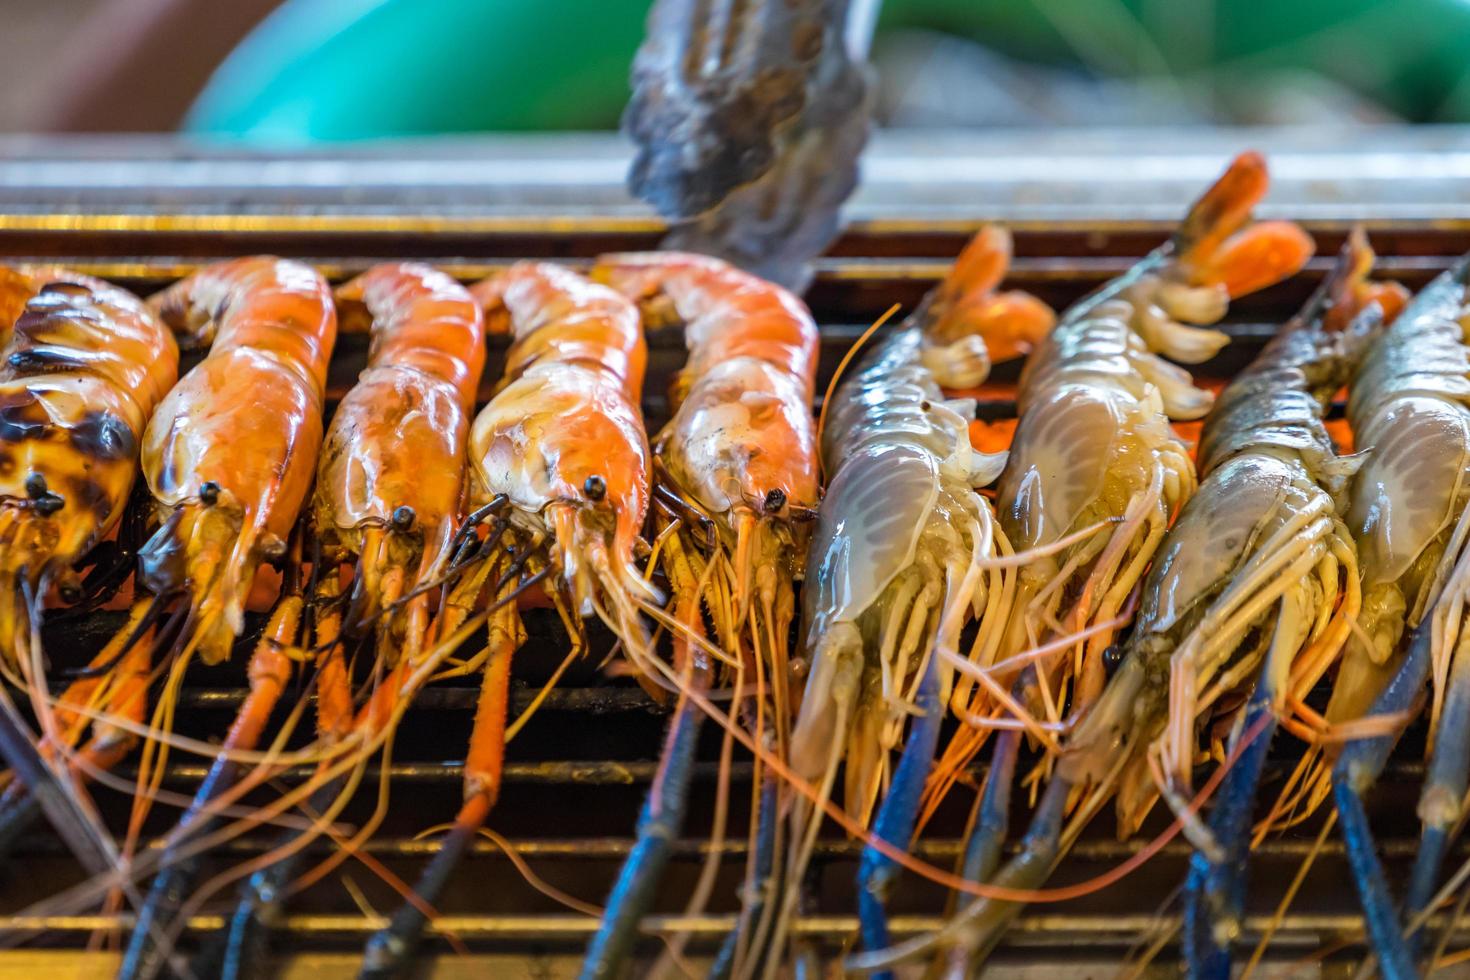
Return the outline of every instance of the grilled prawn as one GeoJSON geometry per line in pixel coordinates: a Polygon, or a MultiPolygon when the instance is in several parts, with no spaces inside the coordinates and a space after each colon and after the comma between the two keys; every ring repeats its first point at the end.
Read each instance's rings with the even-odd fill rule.
{"type": "MultiPolygon", "coordinates": [[[[136,297],[114,286],[60,268],[0,268],[0,326],[5,364],[0,369],[0,651],[28,682],[43,737],[39,752],[52,759],[68,755],[87,730],[89,720],[74,709],[85,702],[118,719],[140,719],[143,703],[134,660],[109,647],[88,668],[97,676],[72,683],[54,710],[47,697],[40,637],[42,603],[54,583],[67,601],[93,601],[119,577],[100,567],[79,582],[73,568],[119,525],[138,474],[140,442],[149,417],[177,377],[178,353],[173,337],[136,297]]],[[[4,813],[8,832],[17,831],[39,804],[75,848],[82,830],[66,828],[77,820],[50,801],[58,795],[29,783],[53,779],[39,757],[20,759],[7,748],[6,761],[26,779],[8,789],[4,813]]],[[[98,722],[79,759],[65,767],[80,774],[114,764],[131,746],[133,738],[112,722],[98,722]]],[[[24,748],[25,737],[5,745],[24,748]]]]}
{"type": "MultiPolygon", "coordinates": [[[[336,315],[329,287],[313,269],[287,260],[258,256],[212,265],[167,289],[150,302],[166,324],[193,343],[208,346],[208,355],[167,394],[148,425],[143,444],[143,467],[162,525],[140,552],[139,578],[160,604],[181,601],[180,613],[159,631],[174,657],[165,692],[175,692],[193,653],[212,663],[226,656],[241,629],[246,597],[262,561],[287,558],[287,544],[310,489],[322,439],[326,371],[336,337],[336,315]]],[[[151,978],[165,967],[173,921],[197,870],[199,857],[180,858],[181,845],[213,824],[211,802],[238,778],[232,753],[255,748],[292,672],[288,650],[299,642],[303,596],[289,585],[300,555],[288,561],[288,586],[248,664],[249,691],[215,761],[191,805],[167,839],[149,897],[140,911],[121,970],[123,976],[151,978]]],[[[151,740],[145,747],[142,782],[161,774],[162,750],[151,740]]],[[[137,794],[129,839],[138,833],[152,794],[137,794]]],[[[166,695],[156,710],[155,727],[165,728],[173,706],[166,695]]]]}
{"type": "MultiPolygon", "coordinates": [[[[616,292],[553,265],[527,262],[477,285],[472,294],[485,309],[487,331],[512,333],[514,340],[498,392],[474,421],[469,437],[466,504],[477,522],[489,521],[485,539],[467,536],[460,543],[459,566],[478,560],[452,589],[435,638],[448,643],[482,600],[490,600],[488,646],[471,662],[483,668],[484,679],[465,767],[465,802],[440,852],[417,885],[419,895],[431,903],[495,803],[501,781],[511,660],[525,635],[513,598],[542,579],[580,648],[583,642],[578,617],[595,614],[606,621],[633,660],[647,664],[650,655],[639,609],[662,601],[633,564],[649,500],[649,452],[639,404],[647,353],[636,308],[616,292]]],[[[425,920],[420,905],[405,905],[367,947],[364,976],[389,976],[401,970],[425,920]]]]}
{"type": "MultiPolygon", "coordinates": [[[[310,510],[311,534],[317,543],[314,645],[319,657],[316,682],[318,736],[325,755],[312,782],[293,791],[299,798],[310,794],[313,811],[332,817],[351,797],[343,788],[357,764],[374,749],[396,702],[411,700],[427,654],[430,590],[448,569],[459,516],[468,430],[484,359],[483,319],[479,305],[464,287],[442,272],[413,262],[378,265],[336,291],[341,331],[371,334],[368,364],[336,410],[326,434],[310,510]],[[357,715],[343,648],[347,637],[365,634],[375,631],[382,662],[378,689],[357,715]],[[346,596],[339,595],[341,567],[352,573],[346,596]],[[333,752],[355,742],[356,752],[333,752]]],[[[270,853],[278,859],[252,869],[227,927],[214,946],[209,970],[232,976],[267,957],[268,926],[303,849],[317,834],[293,832],[270,853]]],[[[217,888],[237,873],[213,880],[217,888]]]]}
{"type": "MultiPolygon", "coordinates": [[[[705,687],[714,675],[712,650],[737,669],[737,685],[744,689],[766,687],[771,695],[752,709],[764,739],[769,734],[778,755],[785,755],[793,706],[787,645],[795,608],[794,583],[800,576],[819,490],[812,414],[818,337],[811,315],[792,293],[715,259],[676,252],[604,256],[592,274],[640,303],[648,329],[682,325],[689,355],[670,392],[675,415],[655,440],[657,523],[661,562],[672,589],[672,615],[679,626],[675,668],[688,684],[705,687]],[[709,612],[714,644],[704,641],[701,608],[709,612]]],[[[701,715],[691,700],[682,698],[670,725],[659,773],[640,820],[639,846],[625,865],[599,933],[592,939],[582,976],[612,976],[628,953],[669,853],[668,843],[682,822],[690,769],[701,715]]],[[[661,672],[659,663],[642,667],[649,677],[661,672]]]]}

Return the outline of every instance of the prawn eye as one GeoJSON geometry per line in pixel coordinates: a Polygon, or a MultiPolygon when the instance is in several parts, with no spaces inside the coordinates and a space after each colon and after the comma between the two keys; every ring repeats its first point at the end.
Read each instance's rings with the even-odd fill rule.
{"type": "Polygon", "coordinates": [[[62,509],[65,505],[65,498],[53,493],[46,493],[35,499],[34,508],[37,513],[43,517],[48,517],[62,509]]]}
{"type": "Polygon", "coordinates": [[[1104,649],[1102,656],[1103,666],[1110,677],[1116,670],[1123,660],[1123,648],[1118,644],[1111,644],[1104,649]]]}
{"type": "Polygon", "coordinates": [[[401,505],[392,512],[391,521],[394,528],[400,531],[408,531],[413,525],[416,518],[416,513],[412,507],[407,505],[401,505]]]}
{"type": "Polygon", "coordinates": [[[924,412],[928,412],[932,410],[932,404],[927,400],[923,400],[920,404],[920,409],[924,412]]]}
{"type": "Polygon", "coordinates": [[[764,502],[764,508],[767,513],[774,513],[778,512],[785,506],[787,498],[784,490],[778,488],[774,488],[765,495],[764,502]]]}
{"type": "Polygon", "coordinates": [[[588,499],[594,502],[602,501],[606,495],[607,488],[605,479],[598,475],[591,475],[584,480],[583,490],[588,499]]]}
{"type": "Polygon", "coordinates": [[[211,481],[207,481],[200,485],[199,494],[201,502],[207,506],[212,506],[217,503],[221,492],[221,488],[218,483],[211,481]]]}
{"type": "Polygon", "coordinates": [[[32,473],[27,478],[24,485],[28,497],[33,500],[39,500],[48,494],[48,485],[45,476],[40,473],[32,473]]]}

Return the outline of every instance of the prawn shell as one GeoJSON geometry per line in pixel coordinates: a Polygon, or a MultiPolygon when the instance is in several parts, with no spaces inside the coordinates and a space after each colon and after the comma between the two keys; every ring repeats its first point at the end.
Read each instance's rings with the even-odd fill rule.
{"type": "Polygon", "coordinates": [[[399,506],[412,507],[415,532],[443,543],[458,518],[469,420],[484,360],[484,327],[479,305],[456,279],[418,262],[377,265],[342,288],[337,295],[343,329],[371,330],[369,364],[339,405],[328,430],[317,477],[315,507],[317,528],[347,532],[355,552],[362,553],[361,531],[390,522],[399,506]]]}
{"type": "Polygon", "coordinates": [[[584,485],[590,476],[601,477],[606,489],[604,498],[615,514],[641,518],[647,508],[649,451],[641,419],[614,376],[577,362],[546,362],[533,366],[495,396],[475,420],[470,432],[470,455],[482,489],[487,495],[506,494],[518,511],[537,516],[553,501],[585,499],[584,485]],[[611,460],[636,462],[636,466],[608,465],[611,460]]]}
{"type": "Polygon", "coordinates": [[[135,296],[107,284],[55,268],[0,271],[0,315],[6,335],[0,379],[0,498],[25,499],[27,478],[42,475],[49,490],[66,502],[52,517],[32,516],[51,527],[48,544],[54,554],[71,558],[87,551],[121,517],[136,477],[140,437],[150,413],[177,375],[178,353],[172,337],[135,296]]]}
{"type": "Polygon", "coordinates": [[[461,491],[465,441],[470,423],[455,385],[411,367],[395,365],[366,369],[335,412],[318,471],[317,504],[319,524],[345,531],[389,522],[396,508],[406,504],[414,509],[416,526],[431,530],[456,519],[461,491]]]}
{"type": "Polygon", "coordinates": [[[1104,387],[1064,386],[1048,402],[1034,404],[1023,416],[1011,448],[1010,461],[999,483],[999,499],[1006,503],[999,516],[1008,539],[1020,550],[1049,544],[1071,530],[1080,515],[1100,493],[1117,446],[1124,435],[1128,411],[1124,397],[1104,387]]]}
{"type": "Polygon", "coordinates": [[[1409,397],[1391,401],[1356,436],[1367,452],[1354,484],[1347,520],[1356,540],[1365,587],[1396,581],[1403,576],[1454,516],[1455,502],[1461,498],[1466,469],[1470,466],[1470,419],[1462,408],[1431,397],[1409,397]]]}
{"type": "Polygon", "coordinates": [[[1364,448],[1366,459],[1353,486],[1347,521],[1357,541],[1365,588],[1399,580],[1455,514],[1470,457],[1470,354],[1462,324],[1470,260],[1464,260],[1423,289],[1369,350],[1350,392],[1348,413],[1357,446],[1364,448]]]}
{"type": "Polygon", "coordinates": [[[746,357],[714,365],[704,373],[659,441],[661,456],[678,485],[713,512],[723,512],[743,502],[758,505],[772,489],[780,489],[793,504],[810,507],[817,498],[816,449],[807,392],[795,378],[764,361],[746,357]]]}
{"type": "Polygon", "coordinates": [[[1155,559],[1144,588],[1137,632],[1166,632],[1180,623],[1191,611],[1227,586],[1239,563],[1252,553],[1252,545],[1299,508],[1282,504],[1301,493],[1293,488],[1299,471],[1279,458],[1250,452],[1230,459],[1211,473],[1185,505],[1155,559]]]}
{"type": "Polygon", "coordinates": [[[642,390],[647,358],[641,323],[624,298],[609,289],[568,270],[545,263],[520,263],[504,276],[493,278],[475,287],[475,296],[488,307],[499,305],[502,316],[508,317],[515,339],[506,361],[503,377],[497,389],[502,390],[541,363],[587,362],[621,380],[628,399],[635,401],[642,390]]]}
{"type": "Polygon", "coordinates": [[[299,368],[285,364],[274,353],[250,347],[238,347],[209,355],[183,378],[161,403],[147,429],[143,445],[144,472],[155,498],[162,506],[172,508],[199,497],[203,483],[214,482],[243,510],[247,527],[263,516],[265,529],[285,541],[310,488],[323,433],[321,392],[303,384],[299,368]]]}
{"type": "Polygon", "coordinates": [[[902,443],[868,446],[847,457],[826,491],[809,553],[807,581],[802,594],[808,649],[813,649],[822,633],[838,622],[856,620],[860,614],[874,605],[890,582],[912,562],[916,548],[939,495],[939,462],[934,456],[902,443]]]}

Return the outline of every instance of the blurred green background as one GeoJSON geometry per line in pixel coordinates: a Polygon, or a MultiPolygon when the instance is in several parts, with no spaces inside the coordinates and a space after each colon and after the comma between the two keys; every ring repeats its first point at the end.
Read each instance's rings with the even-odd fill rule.
{"type": "MultiPolygon", "coordinates": [[[[0,70],[11,75],[0,103],[0,127],[11,130],[166,130],[181,126],[189,131],[272,144],[450,133],[614,128],[627,95],[627,70],[644,28],[645,0],[46,0],[5,0],[10,30],[0,46],[0,70]]],[[[1470,3],[1448,0],[886,0],[872,54],[881,79],[876,110],[881,125],[1014,126],[1340,123],[1346,121],[1470,122],[1470,3]]]]}

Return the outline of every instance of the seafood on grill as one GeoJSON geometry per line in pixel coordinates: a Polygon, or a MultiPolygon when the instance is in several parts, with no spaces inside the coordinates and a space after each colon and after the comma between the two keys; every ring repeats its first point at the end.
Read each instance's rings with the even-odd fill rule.
{"type": "MultiPolygon", "coordinates": [[[[1259,669],[1230,748],[1235,760],[1223,779],[1209,824],[1208,849],[1196,849],[1186,887],[1184,949],[1193,976],[1231,977],[1231,941],[1239,934],[1256,789],[1278,719],[1291,718],[1340,653],[1363,609],[1359,568],[1346,517],[1348,481],[1364,457],[1339,457],[1322,421],[1328,405],[1352,375],[1382,323],[1399,312],[1406,296],[1401,286],[1367,279],[1375,258],[1360,229],[1345,244],[1334,271],[1298,316],[1281,328],[1255,360],[1225,389],[1204,429],[1199,455],[1204,480],[1163,548],[1137,629],[1149,633],[1112,681],[1124,695],[1149,689],[1138,673],[1159,670],[1159,657],[1168,654],[1170,724],[1159,756],[1165,774],[1183,772],[1194,749],[1194,718],[1259,669]]],[[[1134,723],[1114,716],[1119,732],[1134,723]]]]}
{"type": "MultiPolygon", "coordinates": [[[[1202,619],[1235,610],[1239,595],[1227,575],[1246,557],[1234,551],[1257,543],[1241,541],[1183,564],[1159,557],[1143,590],[1142,611],[1115,677],[1108,681],[1103,655],[1119,613],[1162,544],[1174,509],[1184,506],[1170,539],[1210,541],[1197,530],[1211,522],[1213,496],[1187,506],[1196,483],[1193,465],[1166,418],[1203,416],[1212,402],[1183,372],[1152,353],[1156,349],[1183,360],[1203,360],[1222,346],[1225,334],[1183,325],[1219,319],[1229,298],[1294,274],[1311,253],[1311,241],[1295,225],[1250,222],[1250,212],[1267,188],[1264,160],[1247,153],[1196,203],[1172,241],[1068,312],[1030,358],[1019,383],[1020,421],[1001,483],[998,510],[1009,544],[1019,552],[1045,547],[1102,521],[1108,528],[1023,565],[1008,635],[999,655],[1037,646],[1042,637],[1099,627],[1076,653],[1025,666],[1014,686],[1014,701],[1044,711],[1047,722],[1059,722],[1069,686],[1073,731],[1048,757],[1054,767],[1018,856],[996,869],[1003,821],[977,819],[970,849],[981,857],[965,863],[991,884],[1017,890],[1038,888],[1090,815],[1119,787],[1120,826],[1132,830],[1153,800],[1148,762],[1155,744],[1168,750],[1169,772],[1183,776],[1175,743],[1159,739],[1168,706],[1172,652],[1186,649],[1200,681],[1212,679],[1222,664],[1193,654],[1205,639],[1231,653],[1246,624],[1228,622],[1229,635],[1202,619]],[[1065,833],[1061,821],[1074,790],[1087,789],[1065,833]],[[1178,607],[1168,604],[1173,584],[1188,572],[1178,607]],[[1193,564],[1208,561],[1218,580],[1193,564]]],[[[939,949],[962,971],[969,959],[987,953],[1020,906],[979,896],[968,901],[941,931],[857,959],[871,968],[939,949]]],[[[1019,732],[1003,732],[996,751],[1009,771],[1019,732]]],[[[962,729],[949,751],[967,759],[978,738],[962,729]]],[[[1010,789],[992,777],[980,802],[982,814],[998,813],[985,799],[1010,789]]],[[[1197,692],[1191,687],[1182,708],[1192,736],[1197,692]]]]}
{"type": "MultiPolygon", "coordinates": [[[[670,612],[676,626],[675,664],[662,681],[681,690],[661,760],[660,773],[640,818],[639,845],[626,863],[601,929],[590,945],[583,976],[613,975],[627,954],[669,853],[668,842],[681,824],[701,713],[682,688],[708,689],[719,661],[734,675],[737,692],[765,691],[748,702],[757,738],[770,738],[779,759],[786,756],[794,707],[787,639],[795,613],[795,582],[800,579],[818,497],[818,463],[812,417],[819,334],[807,308],[788,291],[712,258],[679,253],[604,255],[592,275],[638,302],[647,330],[682,327],[689,356],[669,392],[674,416],[654,440],[656,540],[672,593],[670,612]],[[708,612],[714,635],[706,639],[701,607],[708,612]]],[[[664,675],[661,663],[644,666],[645,673],[664,675]]]]}
{"type": "Polygon", "coordinates": [[[1340,727],[1374,719],[1389,722],[1389,729],[1345,744],[1333,767],[1332,788],[1347,850],[1381,972],[1390,978],[1414,977],[1422,914],[1429,910],[1448,843],[1460,821],[1470,770],[1466,715],[1470,710],[1470,661],[1464,650],[1465,607],[1470,570],[1466,544],[1470,519],[1470,348],[1466,341],[1467,310],[1470,306],[1470,260],[1468,256],[1417,294],[1367,356],[1351,388],[1348,408],[1356,439],[1368,456],[1354,483],[1348,519],[1358,543],[1364,597],[1358,632],[1335,684],[1327,719],[1340,727]],[[1432,678],[1430,759],[1419,804],[1423,830],[1401,918],[1380,863],[1362,799],[1382,771],[1399,734],[1432,678]]]}
{"type": "MultiPolygon", "coordinates": [[[[268,955],[270,920],[305,848],[349,801],[369,752],[379,747],[397,702],[410,700],[425,675],[433,589],[449,569],[460,512],[468,432],[485,355],[481,306],[462,285],[442,272],[414,262],[377,265],[336,290],[340,332],[371,336],[367,366],[335,410],[325,437],[309,512],[309,536],[314,543],[311,648],[316,654],[317,736],[323,756],[313,780],[289,793],[322,815],[309,832],[291,831],[267,855],[211,882],[214,889],[247,874],[228,924],[207,954],[205,972],[237,970],[268,955]],[[357,711],[345,652],[348,642],[366,636],[376,638],[378,687],[357,711]],[[344,591],[342,571],[350,576],[344,591]]],[[[366,839],[377,824],[370,821],[358,834],[366,839]]]]}
{"type": "MultiPolygon", "coordinates": [[[[988,683],[1002,699],[1006,692],[989,676],[1016,590],[1009,546],[988,500],[976,491],[998,477],[1006,455],[975,452],[969,439],[975,400],[946,397],[945,390],[978,388],[989,371],[988,333],[995,333],[1001,357],[1039,341],[1053,325],[1051,309],[1023,294],[994,292],[1010,261],[1010,236],[992,226],[974,236],[949,275],[905,323],[878,341],[839,387],[825,409],[821,448],[828,481],[808,559],[808,580],[803,588],[802,655],[809,667],[806,689],[791,740],[792,769],[827,796],[840,763],[846,761],[846,809],[883,840],[905,849],[915,829],[920,800],[957,672],[964,687],[988,683]],[[973,622],[978,631],[967,657],[959,656],[960,630],[973,622]],[[889,764],[908,721],[909,733],[899,761],[889,764]],[[881,787],[888,788],[875,818],[870,819],[881,787]]],[[[888,946],[884,900],[898,866],[871,846],[863,854],[858,891],[864,945],[877,950],[888,946]]],[[[793,810],[793,848],[775,944],[779,951],[821,819],[799,800],[793,810]]]]}
{"type": "MultiPolygon", "coordinates": [[[[1026,715],[1040,715],[1030,731],[1055,749],[1056,741],[1036,726],[1067,726],[1095,700],[1105,681],[1114,637],[1127,620],[1123,610],[1159,549],[1170,521],[1196,488],[1196,474],[1187,450],[1168,422],[1202,417],[1213,403],[1210,393],[1194,386],[1188,373],[1159,355],[1190,363],[1206,360],[1226,343],[1226,334],[1199,326],[1219,320],[1231,299],[1292,275],[1312,254],[1312,243],[1296,226],[1279,222],[1251,222],[1251,211],[1268,189],[1265,162],[1249,152],[1234,160],[1224,175],[1196,202],[1171,242],[1072,308],[1028,360],[1019,382],[1017,428],[1000,486],[997,510],[1007,537],[1019,552],[1046,551],[1019,570],[1018,597],[999,656],[1005,659],[1070,634],[1073,648],[1029,667],[1015,680],[1015,697],[1026,715]]],[[[995,870],[1021,732],[1002,730],[993,752],[992,774],[977,805],[978,818],[967,847],[966,874],[977,881],[995,870]]],[[[934,811],[963,767],[1013,712],[985,697],[961,709],[972,718],[988,710],[993,721],[961,727],[946,748],[926,790],[926,814],[934,811]]]]}
{"type": "MultiPolygon", "coordinates": [[[[161,525],[139,552],[138,580],[159,608],[178,603],[178,611],[159,628],[158,644],[171,657],[152,727],[166,732],[177,690],[194,653],[210,664],[226,657],[242,627],[247,596],[262,562],[283,561],[288,585],[247,665],[249,690],[206,778],[157,857],[159,872],[140,911],[121,969],[124,976],[149,978],[166,968],[178,911],[201,864],[198,854],[183,854],[188,841],[215,825],[214,804],[240,775],[235,753],[256,747],[289,679],[293,660],[287,650],[298,645],[304,597],[288,584],[299,573],[300,553],[288,554],[290,540],[311,487],[322,442],[326,372],[336,338],[336,313],[329,287],[316,271],[299,263],[271,257],[251,257],[207,266],[149,301],[161,319],[188,343],[208,348],[208,353],[163,399],[148,424],[142,446],[143,469],[161,525]]],[[[146,741],[128,842],[136,838],[162,775],[167,743],[146,741]]]]}
{"type": "Polygon", "coordinates": [[[139,471],[139,450],[148,418],[177,379],[178,351],[172,335],[135,296],[117,287],[58,267],[0,267],[0,335],[5,363],[0,369],[0,655],[25,682],[41,730],[33,753],[8,695],[0,692],[4,708],[0,721],[13,736],[3,740],[5,760],[21,778],[8,786],[0,805],[7,837],[15,834],[41,809],[92,871],[100,870],[96,826],[86,813],[64,805],[71,781],[111,767],[134,745],[134,735],[117,721],[141,721],[144,703],[135,657],[112,645],[51,704],[41,641],[42,604],[54,586],[63,600],[82,608],[94,606],[119,586],[128,560],[102,560],[100,545],[121,526],[139,471]],[[84,579],[75,571],[86,559],[96,562],[84,579]],[[74,757],[73,752],[90,727],[91,737],[74,757]]]}
{"type": "Polygon", "coordinates": [[[453,565],[462,572],[448,592],[434,634],[447,653],[471,620],[488,621],[488,644],[458,670],[483,670],[484,678],[465,766],[465,801],[440,851],[415,888],[420,900],[400,907],[389,926],[369,939],[363,971],[365,976],[390,976],[402,971],[426,920],[425,913],[493,807],[501,784],[511,661],[526,635],[514,599],[541,581],[580,650],[584,644],[580,617],[598,615],[617,636],[630,660],[648,670],[651,656],[641,609],[657,610],[663,598],[634,564],[649,500],[649,452],[639,404],[647,354],[636,307],[617,292],[557,266],[526,261],[473,287],[472,294],[484,310],[488,333],[509,333],[514,339],[499,388],[470,428],[465,503],[472,515],[454,541],[453,565]]]}

